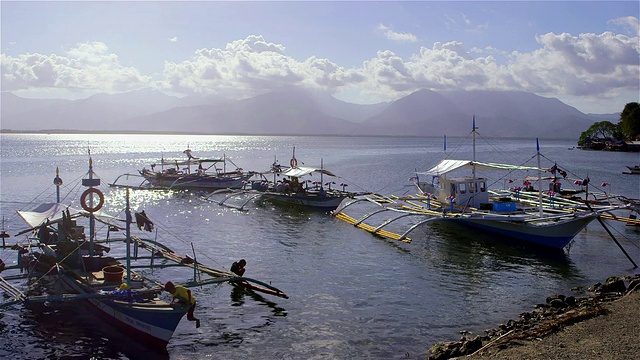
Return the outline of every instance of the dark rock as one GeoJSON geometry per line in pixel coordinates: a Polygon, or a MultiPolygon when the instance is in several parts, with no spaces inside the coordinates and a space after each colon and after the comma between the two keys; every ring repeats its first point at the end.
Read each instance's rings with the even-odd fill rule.
{"type": "Polygon", "coordinates": [[[630,281],[628,288],[627,288],[629,292],[636,291],[640,291],[640,279],[634,279],[630,281]]]}
{"type": "Polygon", "coordinates": [[[555,294],[557,295],[554,295],[547,297],[546,302],[547,304],[551,304],[552,301],[558,299],[564,302],[565,296],[560,294],[555,294]]]}
{"type": "Polygon", "coordinates": [[[469,355],[475,352],[481,348],[482,348],[482,342],[480,338],[478,337],[473,338],[475,339],[469,340],[463,343],[461,348],[460,349],[461,355],[469,355]]]}
{"type": "Polygon", "coordinates": [[[601,292],[605,293],[610,292],[625,292],[626,290],[626,286],[623,279],[619,277],[609,277],[604,284],[601,289],[601,292]]]}
{"type": "Polygon", "coordinates": [[[600,291],[603,285],[599,282],[588,288],[589,291],[592,292],[596,293],[600,291]]]}
{"type": "Polygon", "coordinates": [[[565,298],[565,303],[570,306],[575,306],[576,304],[576,298],[572,296],[569,296],[565,298]]]}
{"type": "Polygon", "coordinates": [[[457,356],[455,355],[458,351],[459,343],[455,342],[447,342],[445,343],[436,343],[430,350],[429,360],[445,360],[457,356]]]}

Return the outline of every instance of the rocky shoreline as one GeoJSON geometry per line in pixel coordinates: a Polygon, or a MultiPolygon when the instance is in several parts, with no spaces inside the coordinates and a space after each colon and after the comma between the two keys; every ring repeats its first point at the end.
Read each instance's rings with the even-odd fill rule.
{"type": "MultiPolygon", "coordinates": [[[[460,357],[469,357],[473,359],[498,358],[546,359],[550,358],[582,359],[589,344],[584,344],[579,333],[575,334],[571,340],[562,342],[560,346],[553,346],[550,352],[541,352],[541,343],[553,335],[581,322],[594,321],[596,324],[589,324],[594,336],[609,333],[614,338],[624,341],[625,335],[630,335],[631,344],[625,347],[631,347],[631,352],[637,355],[640,350],[640,329],[635,323],[640,316],[640,273],[633,276],[621,277],[609,277],[604,284],[598,283],[586,290],[572,289],[573,293],[584,293],[580,297],[557,294],[548,297],[545,304],[537,304],[532,311],[520,314],[519,320],[510,320],[494,329],[486,330],[484,335],[465,334],[459,341],[437,343],[430,348],[429,360],[442,360],[460,357]],[[628,317],[631,325],[614,321],[613,324],[598,319],[610,317],[611,312],[621,312],[618,316],[628,317]],[[581,354],[574,357],[569,356],[571,346],[580,347],[572,353],[581,354]]],[[[610,359],[623,358],[613,354],[619,354],[616,344],[612,344],[612,356],[601,354],[597,357],[610,359]]]]}

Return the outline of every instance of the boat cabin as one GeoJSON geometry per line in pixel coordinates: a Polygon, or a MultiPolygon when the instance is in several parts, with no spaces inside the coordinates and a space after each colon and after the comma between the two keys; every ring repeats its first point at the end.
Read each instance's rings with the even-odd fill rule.
{"type": "Polygon", "coordinates": [[[489,203],[489,194],[486,185],[487,181],[483,178],[462,177],[454,178],[442,178],[434,177],[432,183],[419,183],[419,187],[423,192],[431,194],[438,200],[444,203],[449,203],[452,198],[455,205],[466,207],[483,208],[489,203]]]}
{"type": "Polygon", "coordinates": [[[479,210],[489,210],[497,212],[510,212],[516,210],[516,203],[509,198],[491,199],[487,188],[487,179],[483,177],[468,176],[470,175],[447,178],[447,174],[457,170],[463,169],[501,170],[510,169],[537,170],[536,168],[518,166],[520,167],[490,163],[482,163],[465,160],[461,160],[445,159],[428,171],[416,173],[416,179],[418,188],[425,194],[429,194],[444,204],[450,204],[451,199],[457,207],[481,209],[479,210]]]}

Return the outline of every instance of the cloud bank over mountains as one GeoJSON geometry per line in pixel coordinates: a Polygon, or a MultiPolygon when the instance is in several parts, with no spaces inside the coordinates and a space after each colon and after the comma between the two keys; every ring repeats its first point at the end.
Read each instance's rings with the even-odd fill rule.
{"type": "MultiPolygon", "coordinates": [[[[165,64],[162,73],[147,74],[145,70],[125,65],[107,43],[96,41],[80,43],[58,54],[26,53],[14,56],[1,54],[2,90],[20,94],[35,89],[64,90],[70,93],[118,93],[150,87],[176,95],[215,95],[235,99],[245,99],[275,91],[296,88],[326,92],[347,101],[357,98],[369,104],[396,100],[423,88],[435,91],[467,90],[523,91],[560,99],[569,104],[573,100],[584,102],[607,102],[626,94],[624,102],[637,101],[640,75],[640,38],[606,31],[600,34],[584,33],[579,35],[548,33],[536,36],[539,49],[526,53],[516,52],[498,54],[496,48],[466,49],[464,44],[457,41],[435,42],[432,47],[421,46],[410,58],[404,58],[389,50],[381,50],[357,67],[344,67],[330,59],[313,56],[301,61],[288,54],[285,44],[274,43],[259,34],[228,42],[224,48],[203,48],[195,50],[190,58],[179,61],[157,60],[165,64]],[[496,59],[506,58],[505,63],[496,59]]],[[[377,30],[390,39],[410,43],[415,40],[415,35],[395,31],[382,23],[377,30]]],[[[612,19],[638,34],[638,17],[612,19]]],[[[614,108],[622,108],[625,104],[616,104],[614,108]]]]}

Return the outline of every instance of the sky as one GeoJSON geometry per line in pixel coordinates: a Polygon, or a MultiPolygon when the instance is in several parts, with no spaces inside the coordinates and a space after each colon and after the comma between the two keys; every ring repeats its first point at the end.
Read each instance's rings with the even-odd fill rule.
{"type": "Polygon", "coordinates": [[[618,113],[626,103],[640,101],[640,2],[632,1],[279,1],[2,1],[1,6],[1,89],[23,97],[80,99],[98,93],[119,93],[151,87],[176,96],[201,95],[220,95],[233,98],[246,98],[272,91],[297,88],[326,92],[343,101],[364,104],[392,101],[421,89],[437,91],[458,90],[502,90],[531,92],[541,96],[555,98],[586,113],[618,113]]]}

